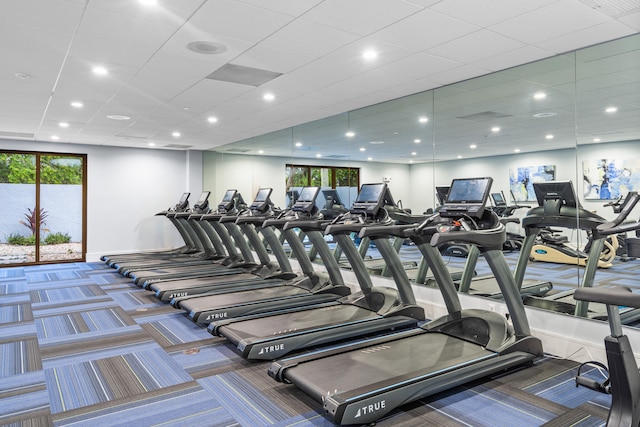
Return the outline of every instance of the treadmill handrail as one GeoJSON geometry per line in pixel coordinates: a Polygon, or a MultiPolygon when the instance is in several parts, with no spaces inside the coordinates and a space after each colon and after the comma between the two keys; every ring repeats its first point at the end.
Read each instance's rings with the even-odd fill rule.
{"type": "Polygon", "coordinates": [[[619,287],[607,288],[600,287],[594,288],[579,288],[574,291],[574,300],[593,302],[616,306],[625,306],[637,308],[640,308],[640,294],[634,293],[629,287],[623,286],[617,286],[619,287]]]}

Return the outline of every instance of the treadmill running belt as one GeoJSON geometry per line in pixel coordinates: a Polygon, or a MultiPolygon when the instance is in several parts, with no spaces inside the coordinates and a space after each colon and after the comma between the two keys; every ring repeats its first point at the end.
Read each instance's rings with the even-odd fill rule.
{"type": "Polygon", "coordinates": [[[286,378],[314,398],[321,401],[323,396],[331,395],[344,401],[381,389],[417,379],[440,375],[448,371],[498,355],[478,345],[440,333],[426,333],[386,343],[377,346],[351,351],[306,363],[302,363],[288,369],[285,373],[286,378]]]}

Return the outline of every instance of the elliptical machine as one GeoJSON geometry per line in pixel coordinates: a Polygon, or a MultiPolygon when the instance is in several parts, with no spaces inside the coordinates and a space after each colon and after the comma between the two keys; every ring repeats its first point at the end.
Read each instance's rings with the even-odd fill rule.
{"type": "MultiPolygon", "coordinates": [[[[628,337],[623,334],[618,306],[627,306],[640,308],[640,294],[634,294],[628,287],[619,287],[615,288],[580,288],[575,291],[574,298],[579,301],[603,303],[607,305],[607,309],[611,335],[605,337],[605,348],[607,357],[609,376],[604,382],[598,382],[580,375],[580,369],[585,363],[581,365],[575,378],[576,386],[583,386],[604,393],[612,394],[612,401],[607,422],[607,427],[638,427],[640,423],[640,373],[628,337]]],[[[586,362],[586,364],[594,364],[603,367],[599,362],[586,362]]]]}

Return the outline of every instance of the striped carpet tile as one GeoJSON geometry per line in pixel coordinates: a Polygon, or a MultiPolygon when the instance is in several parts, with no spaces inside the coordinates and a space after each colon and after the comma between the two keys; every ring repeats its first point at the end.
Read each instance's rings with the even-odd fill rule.
{"type": "Polygon", "coordinates": [[[72,313],[56,316],[50,316],[37,318],[35,322],[38,332],[38,336],[44,343],[48,339],[75,334],[121,328],[128,326],[132,326],[136,324],[120,307],[111,307],[111,308],[72,313]]]}
{"type": "Polygon", "coordinates": [[[42,365],[40,357],[38,342],[35,338],[28,338],[26,339],[0,340],[0,359],[2,362],[0,365],[0,378],[4,378],[24,374],[28,372],[37,371],[42,369],[42,365]]]}
{"type": "Polygon", "coordinates": [[[52,415],[54,427],[74,427],[157,426],[186,427],[201,426],[222,427],[238,425],[233,418],[211,394],[203,389],[200,385],[193,381],[153,391],[124,399],[119,399],[52,415]]]}
{"type": "Polygon", "coordinates": [[[57,302],[62,301],[67,302],[75,300],[84,300],[87,298],[107,295],[99,286],[91,284],[81,286],[61,287],[51,288],[40,290],[35,290],[30,292],[32,303],[57,302]]]}
{"type": "Polygon", "coordinates": [[[158,349],[141,352],[125,354],[120,356],[101,359],[71,365],[61,366],[51,369],[45,369],[45,376],[51,401],[51,414],[118,399],[122,399],[182,383],[192,381],[191,377],[178,367],[164,351],[158,349]]]}
{"type": "Polygon", "coordinates": [[[4,305],[0,311],[0,325],[5,324],[13,323],[30,322],[34,319],[30,304],[24,303],[25,304],[8,305],[10,306],[4,305]]]}
{"type": "Polygon", "coordinates": [[[176,345],[213,338],[205,329],[191,321],[180,311],[174,310],[173,314],[141,318],[136,319],[141,326],[145,330],[163,347],[168,347],[176,345]]]}
{"type": "Polygon", "coordinates": [[[16,294],[27,292],[27,286],[25,282],[12,281],[8,283],[0,283],[0,296],[16,294]]]}

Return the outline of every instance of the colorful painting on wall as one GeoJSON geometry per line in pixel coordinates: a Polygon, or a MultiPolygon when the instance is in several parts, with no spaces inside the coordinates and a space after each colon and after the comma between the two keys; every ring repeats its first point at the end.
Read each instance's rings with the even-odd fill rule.
{"type": "Polygon", "coordinates": [[[535,193],[533,187],[533,182],[538,182],[555,181],[556,167],[555,165],[540,165],[536,166],[518,167],[514,169],[510,169],[510,189],[516,201],[536,201],[535,193]]]}
{"type": "Polygon", "coordinates": [[[609,200],[616,199],[621,196],[625,196],[630,191],[640,191],[640,159],[599,159],[595,160],[583,160],[583,188],[585,200],[609,200]]]}

